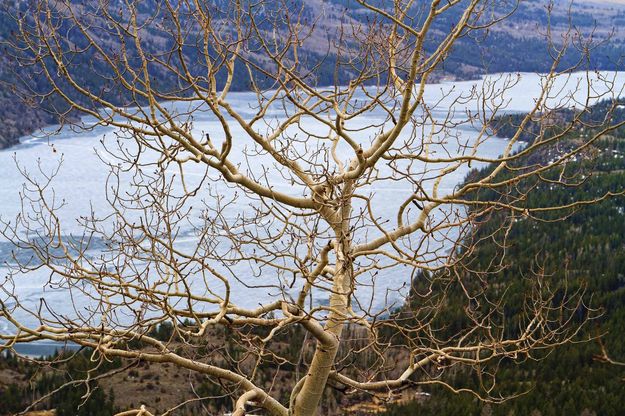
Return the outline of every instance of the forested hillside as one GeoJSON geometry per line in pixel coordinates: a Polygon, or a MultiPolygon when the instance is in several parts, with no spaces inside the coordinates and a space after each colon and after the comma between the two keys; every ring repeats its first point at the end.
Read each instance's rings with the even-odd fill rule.
{"type": "MultiPolygon", "coordinates": [[[[623,401],[625,394],[625,368],[608,360],[625,361],[625,344],[621,341],[625,328],[625,207],[625,196],[620,195],[575,211],[546,215],[539,218],[515,217],[496,213],[477,233],[477,238],[490,236],[508,222],[513,223],[504,244],[497,238],[486,238],[472,259],[477,270],[483,267],[506,248],[505,268],[486,279],[485,293],[508,291],[504,312],[509,331],[519,331],[515,324],[523,321],[523,309],[530,300],[524,295],[538,289],[529,285],[528,274],[541,272],[543,276],[541,285],[552,288],[554,308],[562,299],[580,294],[583,304],[571,306],[576,308],[575,323],[580,324],[592,316],[575,339],[581,342],[529,356],[503,360],[497,370],[496,385],[465,371],[447,371],[441,380],[483,392],[491,388],[505,396],[519,396],[502,404],[483,403],[470,393],[455,394],[442,387],[430,387],[423,389],[432,395],[427,399],[393,407],[386,414],[390,416],[431,415],[621,415],[625,409],[623,401]],[[554,215],[569,215],[564,222],[548,222],[554,215]]],[[[620,128],[596,143],[587,157],[570,163],[567,172],[577,172],[584,181],[579,187],[560,187],[536,181],[524,185],[536,187],[527,202],[528,206],[549,206],[584,199],[596,198],[608,192],[619,192],[625,182],[625,129],[620,128]]],[[[458,311],[465,307],[465,298],[458,290],[450,302],[458,311]]],[[[614,107],[615,103],[603,103],[592,109],[595,115],[605,114],[604,108],[614,107]]],[[[491,199],[499,197],[495,192],[481,194],[480,198],[491,199]]],[[[449,322],[463,318],[461,314],[443,317],[449,322]]],[[[551,155],[545,152],[540,163],[548,163],[551,155]]],[[[578,129],[571,132],[571,141],[582,132],[578,129]]],[[[489,169],[474,174],[483,176],[489,169]]]]}
{"type": "MultiPolygon", "coordinates": [[[[435,78],[473,79],[484,73],[515,71],[544,72],[550,68],[552,61],[548,45],[546,28],[550,25],[553,38],[560,37],[569,30],[575,32],[575,43],[570,46],[561,60],[560,68],[599,69],[618,69],[624,49],[623,34],[613,30],[625,22],[625,8],[610,4],[575,2],[569,17],[567,2],[558,2],[548,11],[546,2],[539,0],[523,1],[515,11],[514,2],[492,2],[492,13],[502,15],[514,11],[512,17],[494,28],[460,39],[435,78]],[[591,51],[584,50],[583,40],[592,38],[594,45],[591,51]],[[590,59],[584,59],[585,52],[591,52],[590,59]],[[604,41],[611,36],[611,42],[604,41]]],[[[10,58],[14,55],[15,26],[21,10],[28,22],[27,1],[11,1],[0,4],[0,126],[0,148],[15,144],[18,137],[45,125],[59,121],[56,114],[64,111],[63,104],[51,98],[26,102],[15,94],[15,87],[22,91],[21,96],[29,96],[24,90],[31,88],[38,93],[47,91],[45,76],[19,64],[10,58]]],[[[303,42],[300,60],[306,63],[311,72],[305,76],[316,85],[330,85],[337,76],[341,83],[347,83],[352,75],[354,62],[337,65],[339,52],[334,46],[337,37],[345,32],[341,29],[371,23],[371,13],[355,0],[327,1],[323,0],[268,3],[259,11],[261,18],[278,14],[281,7],[301,10],[302,23],[315,27],[314,33],[303,42]]],[[[91,50],[83,50],[72,57],[72,64],[80,69],[77,81],[83,85],[99,87],[103,95],[121,106],[125,101],[124,92],[104,81],[101,76],[108,74],[104,63],[94,57],[91,50]]],[[[162,30],[167,27],[166,10],[153,0],[141,2],[140,18],[153,19],[143,35],[147,37],[153,49],[147,52],[154,53],[169,49],[173,41],[162,30]]],[[[426,47],[426,51],[435,47],[442,36],[453,28],[460,15],[453,8],[438,20],[426,47]]],[[[242,65],[235,65],[236,76],[231,89],[237,91],[250,89],[249,74],[242,65]]],[[[211,13],[216,20],[229,9],[228,0],[210,1],[211,13]]],[[[165,90],[178,87],[176,81],[164,73],[154,80],[165,90]]],[[[121,47],[114,37],[101,33],[96,37],[113,49],[121,47]]],[[[423,2],[415,2],[412,12],[416,21],[423,18],[423,2]]],[[[85,46],[76,40],[76,31],[67,28],[67,42],[78,47],[85,46]]],[[[189,62],[201,62],[193,48],[185,48],[189,62]]],[[[81,0],[71,3],[91,8],[97,4],[97,0],[81,0]]],[[[250,53],[245,57],[261,67],[267,64],[250,53]]],[[[391,1],[380,0],[370,3],[383,8],[392,6],[391,1]]],[[[114,12],[118,12],[116,3],[108,3],[114,12]]],[[[201,73],[204,68],[200,66],[189,69],[201,73]]],[[[132,41],[126,45],[132,54],[132,41]]]]}

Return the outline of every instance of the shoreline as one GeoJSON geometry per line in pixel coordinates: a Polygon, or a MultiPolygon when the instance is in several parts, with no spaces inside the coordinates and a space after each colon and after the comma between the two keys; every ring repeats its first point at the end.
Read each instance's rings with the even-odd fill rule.
{"type": "MultiPolygon", "coordinates": [[[[83,118],[88,116],[81,116],[79,117],[73,117],[63,124],[58,120],[54,123],[43,123],[32,128],[27,131],[23,131],[18,137],[11,136],[4,141],[0,135],[0,152],[19,146],[28,138],[41,139],[54,136],[54,133],[43,133],[44,129],[60,127],[76,122],[80,122],[83,118]],[[43,134],[40,136],[35,135],[39,132],[43,134]]],[[[478,74],[477,77],[461,77],[448,73],[441,74],[432,82],[425,84],[430,86],[445,85],[451,83],[470,82],[474,81],[476,82],[485,80],[488,77],[495,77],[509,74],[530,75],[545,76],[545,72],[514,71],[509,72],[497,72],[478,74]]],[[[617,75],[622,71],[607,69],[601,69],[591,70],[576,71],[559,75],[562,77],[572,76],[582,73],[609,73],[617,75]]],[[[253,92],[250,90],[234,90],[230,92],[234,94],[253,92]]],[[[332,86],[319,86],[318,89],[333,88],[332,86]]],[[[46,111],[38,108],[33,108],[33,112],[42,111],[46,111]]],[[[504,107],[502,114],[507,112],[504,107]]],[[[505,137],[497,136],[497,137],[506,139],[505,137]]],[[[1,128],[3,123],[0,123],[1,128]]]]}
{"type": "MultiPolygon", "coordinates": [[[[50,127],[63,126],[58,120],[54,123],[46,123],[38,124],[26,131],[21,131],[21,135],[15,136],[11,136],[4,140],[0,136],[0,152],[13,148],[22,144],[24,139],[31,138],[37,133],[50,127]]],[[[433,81],[425,84],[433,86],[456,82],[463,82],[480,81],[489,76],[496,76],[504,73],[499,72],[492,73],[476,74],[476,76],[462,77],[449,73],[444,73],[437,76],[433,81]]],[[[247,93],[252,92],[251,90],[232,90],[231,93],[247,93]]],[[[39,108],[28,107],[34,112],[45,111],[39,108]]],[[[535,72],[519,71],[520,74],[540,74],[535,72]]],[[[83,116],[73,118],[68,122],[80,121],[83,116]]],[[[329,88],[327,86],[318,86],[319,89],[329,88]]],[[[35,138],[41,139],[42,137],[35,136],[35,138]]],[[[578,72],[590,72],[588,71],[575,71],[578,72]]],[[[0,123],[1,128],[3,123],[0,123]]],[[[514,71],[508,73],[515,73],[514,71]]]]}
{"type": "Polygon", "coordinates": [[[36,341],[29,343],[19,343],[14,345],[13,349],[13,353],[17,354],[21,357],[33,359],[41,359],[62,352],[73,352],[77,351],[81,348],[78,344],[49,341],[36,341]]]}

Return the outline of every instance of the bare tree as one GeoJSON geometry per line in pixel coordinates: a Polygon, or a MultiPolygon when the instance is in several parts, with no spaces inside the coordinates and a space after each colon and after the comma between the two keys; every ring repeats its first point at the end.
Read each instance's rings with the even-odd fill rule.
{"type": "MultiPolygon", "coordinates": [[[[10,322],[15,332],[1,337],[0,351],[39,340],[70,342],[93,349],[94,362],[116,357],[175,365],[209,377],[233,398],[233,415],[243,415],[250,403],[276,415],[314,415],[322,405],[324,391],[330,384],[346,393],[362,392],[388,398],[405,387],[446,383],[439,375],[452,366],[470,366],[486,378],[502,359],[526,359],[574,339],[581,326],[574,315],[585,307],[581,292],[559,297],[541,280],[541,270],[527,271],[534,289],[526,295],[524,321],[511,331],[503,311],[505,289],[493,300],[484,288],[492,275],[505,266],[506,233],[514,221],[528,217],[552,221],[611,195],[554,206],[534,206],[528,197],[537,185],[574,186],[585,180],[584,172],[570,172],[568,161],[589,154],[599,137],[618,126],[585,119],[583,111],[575,111],[564,121],[556,116],[561,108],[586,108],[591,102],[620,93],[612,78],[601,76],[559,96],[560,80],[579,66],[562,68],[561,58],[576,45],[583,53],[591,47],[570,30],[558,35],[562,42],[551,44],[553,70],[542,77],[542,91],[499,156],[484,154],[518,77],[509,75],[485,81],[470,92],[428,95],[455,43],[500,23],[516,10],[517,2],[465,1],[356,1],[359,14],[319,1],[316,15],[300,2],[165,0],[159,2],[39,0],[22,13],[13,47],[14,59],[46,84],[23,93],[31,99],[56,97],[49,108],[77,129],[114,126],[116,137],[105,140],[101,158],[111,171],[106,188],[108,205],[80,218],[82,234],[68,236],[58,213],[64,204],[52,194],[54,172],[41,181],[26,171],[22,214],[4,222],[3,235],[31,256],[17,258],[3,284],[2,318],[10,322]],[[31,309],[13,291],[21,276],[42,268],[50,272],[49,285],[66,291],[76,306],[70,315],[43,301],[31,309]],[[456,290],[465,295],[464,319],[452,336],[441,336],[449,292],[456,290]],[[502,248],[486,269],[475,269],[470,257],[485,237],[499,241],[502,248]],[[504,215],[506,224],[479,238],[474,230],[494,215],[504,215]],[[254,101],[239,106],[232,89],[244,80],[254,101]],[[492,168],[457,185],[454,178],[487,163],[492,168]],[[174,329],[170,340],[158,339],[151,331],[166,322],[174,329]],[[206,132],[198,121],[208,113],[220,127],[206,132]],[[573,141],[567,139],[582,124],[592,133],[573,141]],[[540,163],[532,157],[553,150],[551,164],[540,163]],[[455,21],[444,33],[436,23],[451,15],[455,21]],[[318,73],[329,72],[333,85],[323,86],[318,73]],[[86,55],[91,62],[88,72],[75,62],[86,55]],[[530,124],[534,137],[521,146],[530,124]],[[225,345],[225,336],[236,344],[236,352],[225,345]],[[243,292],[254,297],[252,303],[241,298],[243,292]],[[587,88],[581,103],[577,93],[587,88]]],[[[477,395],[486,400],[498,400],[491,382],[477,395]]],[[[150,405],[119,415],[148,415],[150,405]]]]}

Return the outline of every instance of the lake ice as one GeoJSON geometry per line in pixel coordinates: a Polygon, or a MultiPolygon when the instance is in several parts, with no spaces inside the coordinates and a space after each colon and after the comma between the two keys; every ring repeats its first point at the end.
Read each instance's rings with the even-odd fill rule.
{"type": "MultiPolygon", "coordinates": [[[[24,179],[16,165],[36,176],[40,166],[44,173],[56,168],[62,156],[64,161],[53,183],[54,192],[57,198],[65,199],[67,206],[60,212],[65,234],[77,233],[81,229],[75,219],[88,214],[93,207],[97,212],[106,208],[104,189],[109,172],[96,153],[101,147],[100,140],[114,140],[113,128],[99,127],[91,131],[77,132],[65,127],[56,135],[47,138],[25,137],[18,146],[0,152],[0,216],[5,222],[15,217],[20,211],[20,189],[24,179]]],[[[46,284],[50,275],[44,270],[14,276],[14,289],[3,278],[7,273],[6,262],[12,262],[13,245],[0,239],[0,281],[7,290],[14,291],[25,305],[34,307],[42,297],[59,313],[71,315],[85,305],[73,305],[65,291],[49,289],[46,284]]],[[[375,293],[365,286],[358,294],[365,303],[371,301],[379,309],[390,295],[398,305],[410,276],[400,269],[391,269],[377,276],[375,293]]],[[[401,182],[370,188],[377,216],[393,222],[397,212],[397,206],[415,190],[401,182]]],[[[505,112],[522,112],[530,110],[540,93],[541,77],[535,74],[521,74],[520,80],[506,94],[505,112]]],[[[429,85],[426,91],[425,102],[431,105],[438,103],[433,113],[443,116],[452,104],[452,99],[480,87],[484,81],[463,81],[429,85]]],[[[276,295],[274,291],[260,288],[252,289],[239,282],[233,282],[234,299],[239,306],[252,308],[276,295]]],[[[577,89],[576,99],[581,102],[588,92],[586,74],[579,73],[571,76],[563,76],[557,80],[552,99],[553,104],[568,91],[577,89]]],[[[616,96],[621,94],[625,79],[622,74],[604,72],[590,74],[592,95],[599,93],[607,88],[604,82],[596,82],[597,78],[612,80],[616,96]]],[[[218,121],[208,111],[194,115],[194,132],[219,131],[218,121]]],[[[509,142],[504,139],[491,137],[480,148],[479,156],[494,157],[500,155],[509,142]]],[[[276,188],[285,192],[293,191],[291,185],[281,179],[267,159],[259,156],[251,168],[259,169],[264,166],[271,170],[276,188]]],[[[468,168],[464,166],[443,180],[440,191],[443,195],[451,191],[467,174],[468,168]]],[[[231,93],[230,100],[234,108],[243,113],[250,112],[246,105],[254,96],[249,93],[231,93]]],[[[476,135],[475,129],[463,125],[456,134],[469,143],[476,135]]],[[[235,162],[245,162],[240,148],[250,143],[236,142],[232,152],[235,162]]],[[[196,165],[187,167],[186,174],[191,178],[201,176],[202,166],[196,165]]],[[[465,109],[475,104],[456,102],[457,116],[462,118],[465,109]]],[[[190,233],[181,240],[182,247],[191,247],[195,243],[190,233]]],[[[362,124],[384,119],[382,114],[371,113],[362,124]]],[[[29,324],[37,324],[33,316],[17,313],[19,317],[29,324]]],[[[249,208],[249,204],[243,201],[232,209],[244,212],[249,208]]],[[[226,194],[233,191],[225,186],[215,190],[226,194]]],[[[0,321],[0,331],[9,328],[5,322],[0,321]]],[[[237,271],[244,274],[246,265],[240,265],[237,271]]],[[[493,75],[491,79],[504,79],[503,75],[493,75]]],[[[240,128],[232,127],[235,135],[241,132],[240,128]]],[[[315,124],[310,124],[306,128],[315,129],[315,124]]],[[[365,131],[361,140],[368,140],[365,131]]],[[[322,136],[326,131],[318,130],[322,136]]]]}

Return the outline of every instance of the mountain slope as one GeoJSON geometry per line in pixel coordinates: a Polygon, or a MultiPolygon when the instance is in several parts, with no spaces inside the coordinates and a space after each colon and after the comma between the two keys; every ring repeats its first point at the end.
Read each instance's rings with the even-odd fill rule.
{"type": "MultiPolygon", "coordinates": [[[[488,291],[505,290],[508,294],[504,311],[510,332],[516,330],[515,323],[522,322],[524,309],[529,301],[527,296],[534,288],[525,276],[536,270],[544,272],[539,285],[551,288],[556,295],[554,306],[567,297],[583,292],[584,303],[576,309],[576,318],[572,324],[580,326],[589,315],[596,314],[580,331],[576,341],[589,341],[565,345],[555,350],[537,351],[530,356],[505,359],[498,364],[494,394],[518,397],[498,405],[481,402],[471,393],[454,394],[444,388],[433,387],[425,390],[430,394],[429,399],[394,407],[387,412],[386,416],[431,415],[465,416],[470,415],[539,415],[546,416],[569,415],[622,415],[625,408],[622,399],[625,395],[622,367],[608,363],[606,353],[614,360],[625,361],[625,346],[622,335],[625,330],[625,199],[622,192],[625,181],[625,128],[620,127],[593,145],[592,157],[569,163],[566,172],[583,172],[588,179],[577,187],[560,187],[537,181],[526,186],[536,185],[527,201],[528,206],[552,206],[578,200],[589,200],[610,191],[618,195],[604,201],[574,211],[563,221],[553,222],[517,217],[505,239],[505,268],[488,279],[488,291]],[[601,342],[591,339],[602,336],[601,342]]],[[[466,387],[481,392],[492,385],[475,372],[450,370],[442,379],[458,387],[466,387]]],[[[501,253],[503,245],[496,239],[485,239],[474,255],[475,266],[478,270],[501,253]]],[[[491,221],[478,231],[478,236],[486,236],[511,220],[506,212],[492,215],[491,221]]],[[[450,296],[450,308],[460,310],[464,307],[463,296],[450,296]]],[[[614,124],[625,119],[622,101],[613,119],[614,124]]],[[[606,102],[592,108],[595,115],[605,114],[606,102]]],[[[547,164],[551,156],[546,152],[532,163],[547,164]]],[[[482,198],[498,198],[494,193],[486,193],[482,198]]],[[[574,141],[581,131],[572,132],[570,139],[574,141]]]]}
{"type": "MultiPolygon", "coordinates": [[[[591,60],[583,60],[583,52],[572,46],[562,60],[560,67],[565,68],[577,66],[581,69],[618,69],[625,50],[625,31],[613,33],[613,29],[625,24],[625,8],[609,3],[590,3],[577,1],[569,17],[568,1],[559,0],[548,13],[546,0],[524,0],[512,16],[491,29],[479,31],[460,39],[433,80],[444,78],[466,79],[475,78],[486,72],[544,72],[549,70],[551,62],[547,45],[547,24],[551,25],[552,36],[557,40],[570,29],[575,33],[574,43],[580,45],[580,34],[587,37],[592,33],[595,39],[605,39],[612,35],[611,43],[599,43],[593,51],[591,60]]],[[[335,45],[342,25],[347,28],[365,24],[373,18],[372,13],[354,0],[319,0],[309,1],[298,0],[289,2],[289,8],[300,11],[303,21],[315,26],[313,33],[303,44],[302,58],[313,72],[307,76],[319,86],[348,81],[353,76],[348,65],[337,66],[337,50],[335,45]]],[[[18,80],[30,77],[29,83],[35,83],[38,91],[46,90],[42,77],[30,68],[19,67],[10,58],[13,53],[6,42],[15,40],[15,16],[19,8],[24,9],[28,2],[16,0],[0,5],[0,124],[0,149],[17,143],[17,138],[47,124],[58,122],[58,118],[44,110],[54,108],[54,103],[31,102],[27,104],[17,99],[13,88],[22,84],[18,80]]],[[[116,90],[96,76],[102,68],[89,52],[73,56],[74,64],[80,67],[79,80],[99,90],[109,90],[110,99],[120,104],[125,100],[115,94],[116,90]]],[[[442,37],[454,26],[462,9],[462,3],[440,17],[431,30],[432,37],[426,45],[426,51],[431,51],[442,37]]],[[[155,22],[145,28],[145,38],[152,51],[158,51],[171,42],[155,22]]],[[[240,65],[235,67],[237,74],[232,90],[244,90],[249,88],[249,78],[246,70],[240,65]]],[[[492,2],[489,7],[493,14],[503,14],[513,9],[509,1],[492,2]]],[[[424,9],[430,2],[422,0],[416,1],[411,13],[415,20],[422,19],[424,9]]],[[[147,15],[154,10],[159,10],[159,1],[147,0],[140,3],[140,9],[147,15]]],[[[209,6],[226,14],[230,3],[226,0],[212,0],[209,6]]],[[[157,80],[164,86],[174,86],[176,81],[162,71],[157,80]]],[[[277,2],[266,2],[261,12],[269,16],[276,13],[277,2]]],[[[100,0],[78,0],[71,3],[77,7],[91,7],[100,0]]],[[[263,57],[252,53],[248,58],[262,66],[270,67],[263,57]]],[[[81,43],[75,39],[75,31],[68,30],[67,44],[81,43]]],[[[387,0],[373,0],[369,2],[383,8],[393,3],[387,0]]],[[[119,47],[113,39],[103,37],[101,42],[112,48],[119,47]]],[[[109,7],[116,10],[122,2],[111,2],[109,7]]],[[[187,50],[188,56],[193,59],[195,51],[187,50]]],[[[220,16],[218,12],[213,18],[219,23],[220,16]]],[[[51,113],[64,110],[62,106],[51,113]]],[[[203,68],[190,68],[199,71],[203,68]]]]}

